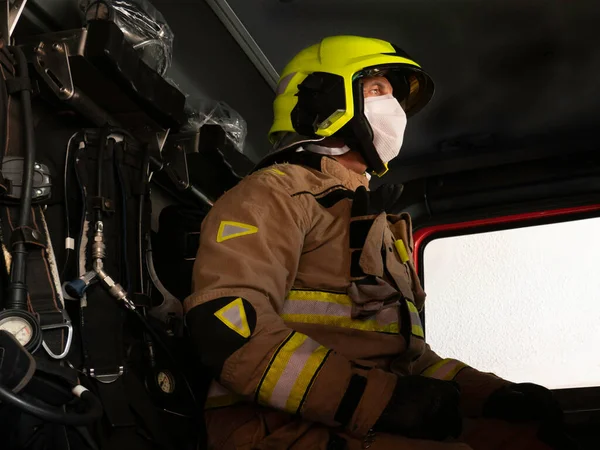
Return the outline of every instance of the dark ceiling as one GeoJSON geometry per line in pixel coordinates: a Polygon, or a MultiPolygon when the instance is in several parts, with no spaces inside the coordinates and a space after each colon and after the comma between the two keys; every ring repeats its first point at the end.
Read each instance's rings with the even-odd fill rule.
{"type": "Polygon", "coordinates": [[[283,2],[275,0],[227,0],[277,70],[281,70],[294,53],[330,34],[353,34],[377,37],[395,42],[421,63],[435,79],[437,88],[433,102],[425,111],[410,122],[405,143],[396,167],[409,160],[435,159],[453,152],[457,154],[505,149],[554,143],[559,138],[568,142],[598,124],[600,115],[600,5],[597,0],[557,1],[521,0],[300,0],[283,2]]]}
{"type": "MultiPolygon", "coordinates": [[[[162,11],[175,33],[174,77],[191,95],[204,95],[227,101],[247,119],[249,127],[249,154],[255,159],[269,149],[265,138],[271,119],[273,92],[207,4],[230,6],[278,72],[296,52],[328,35],[351,34],[379,37],[396,43],[420,62],[436,81],[437,90],[432,104],[410,122],[402,152],[387,179],[407,180],[431,172],[455,171],[470,161],[478,165],[492,165],[507,160],[530,159],[545,153],[568,152],[595,145],[600,112],[600,6],[596,0],[208,0],[154,0],[155,6],[162,11]]],[[[32,3],[49,4],[61,1],[43,2],[31,0],[32,3]]]]}

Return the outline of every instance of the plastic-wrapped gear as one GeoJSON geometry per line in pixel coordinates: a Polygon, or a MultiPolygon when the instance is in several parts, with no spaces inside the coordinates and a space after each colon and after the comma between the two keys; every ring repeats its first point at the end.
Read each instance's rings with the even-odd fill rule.
{"type": "Polygon", "coordinates": [[[172,60],[174,35],[161,13],[153,7],[148,0],[80,0],[80,6],[85,15],[86,21],[99,19],[113,21],[121,30],[127,39],[138,52],[145,63],[163,76],[169,68],[172,60]]]}
{"type": "Polygon", "coordinates": [[[218,125],[224,130],[228,138],[239,152],[243,153],[244,144],[247,133],[247,126],[245,120],[237,112],[224,102],[197,98],[196,99],[188,98],[187,105],[188,124],[183,127],[182,131],[198,131],[203,125],[218,125]]]}

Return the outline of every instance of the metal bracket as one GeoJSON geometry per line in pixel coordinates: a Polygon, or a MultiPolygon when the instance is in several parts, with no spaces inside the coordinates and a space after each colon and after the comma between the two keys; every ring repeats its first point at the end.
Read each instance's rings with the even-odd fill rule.
{"type": "Polygon", "coordinates": [[[149,272],[151,281],[162,296],[164,301],[161,304],[150,309],[149,314],[165,323],[169,323],[169,318],[173,316],[179,319],[183,319],[183,309],[181,301],[174,297],[165,287],[161,282],[156,273],[153,261],[152,251],[150,247],[146,253],[146,260],[147,268],[149,272]]]}
{"type": "Polygon", "coordinates": [[[184,142],[180,141],[176,141],[174,142],[168,142],[162,153],[164,166],[165,171],[178,189],[185,190],[189,188],[190,182],[184,142]]]}
{"type": "Polygon", "coordinates": [[[142,130],[136,130],[132,133],[143,142],[148,144],[150,155],[158,159],[160,159],[162,153],[166,143],[169,135],[170,129],[160,129],[158,130],[147,127],[142,130]]]}
{"type": "Polygon", "coordinates": [[[114,382],[121,376],[124,374],[124,367],[119,365],[117,373],[101,374],[97,374],[94,368],[85,369],[84,372],[91,378],[95,379],[101,383],[106,384],[110,384],[114,382]]]}
{"type": "MultiPolygon", "coordinates": [[[[33,36],[25,36],[20,39],[20,44],[19,44],[28,55],[30,57],[34,56],[33,50],[37,48],[41,41],[45,44],[60,43],[66,45],[68,56],[82,56],[84,55],[88,32],[86,28],[79,28],[69,30],[42,34],[33,36]]],[[[29,62],[34,62],[31,58],[29,62]]]]}
{"type": "Polygon", "coordinates": [[[63,323],[59,324],[53,324],[41,326],[42,331],[46,330],[50,330],[63,328],[67,328],[67,340],[64,347],[63,352],[57,355],[48,346],[45,341],[42,341],[42,345],[45,350],[50,357],[54,359],[61,360],[67,356],[70,350],[72,344],[73,332],[73,327],[70,319],[65,309],[61,310],[63,318],[63,323]]]}
{"type": "Polygon", "coordinates": [[[46,83],[59,98],[66,101],[72,98],[75,91],[70,69],[68,48],[66,43],[61,41],[51,42],[41,40],[34,49],[32,61],[35,68],[38,73],[46,83]]]}
{"type": "Polygon", "coordinates": [[[0,0],[0,13],[2,16],[1,33],[7,44],[10,44],[10,39],[27,3],[27,0],[13,0],[12,2],[9,0],[0,0]]]}

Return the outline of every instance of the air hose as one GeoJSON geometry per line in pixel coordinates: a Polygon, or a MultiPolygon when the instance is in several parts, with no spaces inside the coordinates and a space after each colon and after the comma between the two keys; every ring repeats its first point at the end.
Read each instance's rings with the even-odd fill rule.
{"type": "MultiPolygon", "coordinates": [[[[26,57],[21,49],[17,47],[10,48],[16,59],[19,78],[21,82],[20,96],[23,110],[25,153],[23,168],[23,184],[21,194],[19,215],[16,228],[24,231],[29,222],[32,199],[33,180],[35,159],[36,155],[33,116],[31,101],[31,90],[26,57]]],[[[10,283],[8,287],[7,298],[4,303],[5,309],[16,309],[26,311],[28,294],[26,280],[27,258],[28,253],[24,241],[24,235],[14,245],[12,251],[12,259],[10,275],[10,283]]]]}
{"type": "Polygon", "coordinates": [[[103,413],[101,404],[97,397],[80,385],[76,386],[72,391],[75,396],[88,405],[87,411],[83,413],[67,413],[60,409],[52,409],[40,406],[30,401],[25,400],[0,384],[0,401],[15,407],[31,415],[48,422],[72,426],[82,426],[89,425],[100,419],[103,413]]]}

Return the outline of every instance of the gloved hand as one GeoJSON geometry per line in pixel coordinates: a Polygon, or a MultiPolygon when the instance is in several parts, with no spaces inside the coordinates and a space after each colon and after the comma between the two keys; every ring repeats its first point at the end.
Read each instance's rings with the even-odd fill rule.
{"type": "Polygon", "coordinates": [[[493,393],[484,404],[483,413],[485,417],[500,419],[512,422],[540,422],[538,434],[539,439],[555,450],[577,450],[578,444],[570,438],[564,429],[563,411],[550,390],[538,385],[529,383],[505,385],[493,393]]]}
{"type": "Polygon", "coordinates": [[[400,212],[402,208],[399,200],[402,194],[404,186],[400,184],[385,184],[373,191],[368,191],[363,185],[356,189],[354,196],[351,213],[352,217],[366,216],[371,215],[378,215],[384,211],[390,214],[395,214],[400,212]]]}
{"type": "Polygon", "coordinates": [[[407,376],[399,378],[393,395],[386,408],[375,425],[374,430],[413,438],[435,440],[443,440],[449,437],[458,437],[462,431],[462,419],[459,409],[460,391],[458,386],[455,382],[438,380],[421,376],[407,376]]]}
{"type": "Polygon", "coordinates": [[[521,384],[511,384],[503,387],[492,393],[485,403],[483,409],[483,413],[484,417],[500,419],[512,422],[543,421],[558,421],[562,423],[562,410],[550,391],[542,386],[530,383],[523,383],[521,384]]]}

